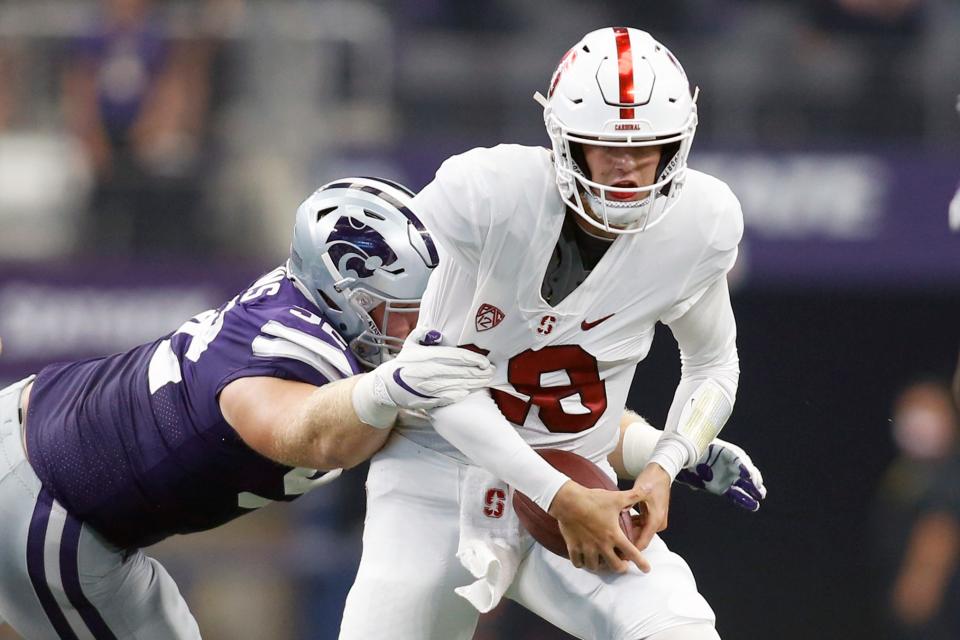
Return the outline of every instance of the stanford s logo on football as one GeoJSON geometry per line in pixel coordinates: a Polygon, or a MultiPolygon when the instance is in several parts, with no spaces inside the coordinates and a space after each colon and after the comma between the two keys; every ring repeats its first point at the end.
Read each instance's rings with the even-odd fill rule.
{"type": "Polygon", "coordinates": [[[484,515],[490,518],[499,518],[503,515],[506,502],[506,494],[501,488],[491,488],[487,490],[485,497],[485,505],[483,509],[484,515]]]}
{"type": "Polygon", "coordinates": [[[478,332],[489,330],[497,326],[504,319],[505,315],[500,309],[484,302],[478,309],[475,320],[475,327],[478,332]]]}

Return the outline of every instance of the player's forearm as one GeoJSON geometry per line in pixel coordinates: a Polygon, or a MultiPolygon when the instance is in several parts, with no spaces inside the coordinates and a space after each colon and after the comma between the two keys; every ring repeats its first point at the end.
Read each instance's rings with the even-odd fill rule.
{"type": "Polygon", "coordinates": [[[464,400],[455,404],[433,410],[431,418],[436,431],[476,464],[483,467],[507,483],[528,496],[547,511],[560,487],[570,479],[545,462],[522,438],[513,426],[502,415],[487,391],[473,392],[464,400]]]}
{"type": "Polygon", "coordinates": [[[739,379],[739,361],[736,348],[736,327],[725,279],[714,284],[686,314],[669,325],[681,349],[681,376],[662,436],[651,458],[651,462],[659,464],[672,476],[698,459],[710,442],[714,440],[732,413],[739,379]]]}
{"type": "Polygon", "coordinates": [[[617,446],[608,456],[608,460],[620,479],[635,479],[649,461],[663,432],[649,424],[645,419],[632,411],[626,410],[621,419],[620,434],[617,446]]]}
{"type": "Polygon", "coordinates": [[[683,380],[678,387],[665,429],[649,461],[659,464],[673,477],[682,469],[694,463],[703,453],[708,445],[717,437],[732,413],[735,397],[728,390],[731,386],[722,384],[723,379],[716,376],[683,380]]]}
{"type": "Polygon", "coordinates": [[[376,429],[362,422],[356,415],[351,398],[352,390],[361,376],[354,376],[318,388],[306,398],[292,417],[288,427],[277,431],[275,446],[285,464],[319,469],[350,468],[366,460],[382,446],[390,434],[390,429],[376,429]]]}

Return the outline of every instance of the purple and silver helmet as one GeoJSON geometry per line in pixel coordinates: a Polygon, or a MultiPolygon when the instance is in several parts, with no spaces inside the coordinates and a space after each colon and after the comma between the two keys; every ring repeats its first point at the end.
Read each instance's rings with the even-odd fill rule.
{"type": "Polygon", "coordinates": [[[399,351],[403,340],[385,334],[392,313],[416,313],[431,272],[438,262],[437,249],[427,230],[410,208],[413,193],[397,183],[379,178],[356,177],[340,179],[323,186],[306,199],[297,210],[290,258],[288,264],[290,274],[299,287],[324,313],[350,345],[351,349],[365,365],[373,367],[399,351]],[[369,313],[381,304],[385,306],[379,327],[369,313]]]}

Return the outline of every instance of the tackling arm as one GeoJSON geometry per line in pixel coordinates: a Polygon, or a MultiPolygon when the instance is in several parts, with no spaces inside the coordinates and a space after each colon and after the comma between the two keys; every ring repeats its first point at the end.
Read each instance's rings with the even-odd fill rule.
{"type": "Polygon", "coordinates": [[[471,391],[486,387],[494,371],[485,357],[463,349],[426,345],[440,340],[440,336],[411,334],[398,356],[368,373],[316,387],[309,384],[271,377],[250,377],[234,380],[225,386],[218,399],[225,418],[249,446],[272,460],[292,466],[324,469],[352,467],[369,458],[385,441],[400,409],[423,410],[459,401],[471,391]],[[431,338],[422,343],[417,338],[431,338]]]}
{"type": "Polygon", "coordinates": [[[221,392],[219,402],[224,417],[248,446],[268,458],[284,465],[321,469],[350,468],[364,461],[380,448],[389,436],[390,430],[374,428],[362,422],[353,409],[352,392],[361,376],[356,376],[318,387],[305,383],[269,377],[247,377],[232,381],[221,392]]]}

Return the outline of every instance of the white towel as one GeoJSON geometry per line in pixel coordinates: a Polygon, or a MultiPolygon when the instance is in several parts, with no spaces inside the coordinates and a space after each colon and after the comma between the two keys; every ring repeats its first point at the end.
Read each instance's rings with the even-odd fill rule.
{"type": "Polygon", "coordinates": [[[457,556],[461,563],[477,580],[471,584],[456,588],[455,592],[466,599],[481,613],[489,612],[497,605],[513,580],[525,551],[532,541],[521,526],[512,506],[512,489],[482,468],[467,464],[461,473],[459,490],[460,502],[460,536],[457,556]]]}

